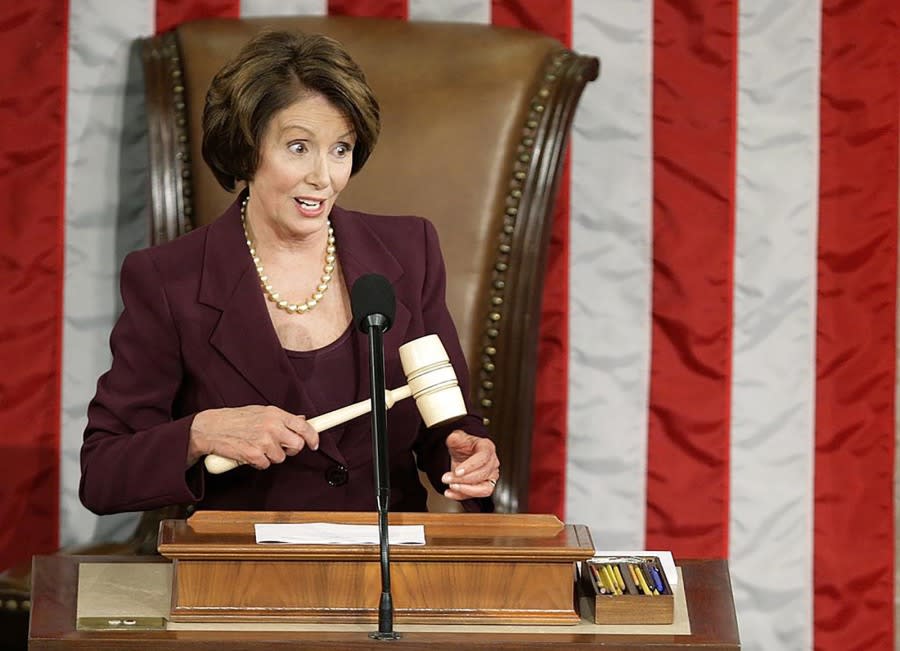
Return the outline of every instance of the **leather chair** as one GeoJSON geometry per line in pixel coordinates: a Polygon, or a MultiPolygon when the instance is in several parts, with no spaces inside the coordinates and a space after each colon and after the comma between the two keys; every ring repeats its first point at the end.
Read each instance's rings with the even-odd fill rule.
{"type": "MultiPolygon", "coordinates": [[[[283,17],[263,19],[193,21],[142,42],[151,162],[151,241],[155,244],[170,240],[217,217],[234,198],[219,187],[200,156],[200,123],[206,89],[212,76],[251,35],[266,27],[327,34],[342,42],[366,73],[382,107],[383,132],[371,158],[342,194],[340,205],[375,213],[412,214],[428,217],[438,229],[448,273],[448,300],[470,368],[474,404],[479,406],[498,448],[502,472],[494,498],[499,512],[527,511],[540,305],[554,206],[569,129],[584,86],[598,76],[599,60],[574,53],[555,40],[533,32],[469,24],[427,23],[347,17],[283,17]]],[[[154,553],[158,520],[176,511],[146,513],[127,548],[132,553],[154,553]]],[[[15,596],[20,604],[27,596],[27,584],[15,596]]]]}

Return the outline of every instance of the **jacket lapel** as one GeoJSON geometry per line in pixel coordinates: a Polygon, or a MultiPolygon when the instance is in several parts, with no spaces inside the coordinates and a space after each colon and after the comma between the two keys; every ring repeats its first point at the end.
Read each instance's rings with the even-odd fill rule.
{"type": "Polygon", "coordinates": [[[267,402],[289,409],[299,404],[299,392],[290,363],[278,339],[267,312],[264,297],[247,248],[240,222],[239,199],[225,213],[210,226],[205,249],[199,301],[221,311],[221,316],[210,337],[210,343],[267,402]]]}
{"type": "MultiPolygon", "coordinates": [[[[403,269],[385,242],[366,224],[366,218],[334,206],[331,218],[338,247],[338,253],[348,291],[361,276],[371,273],[382,274],[393,286],[403,274],[403,269]]],[[[394,350],[406,342],[411,316],[410,310],[403,297],[398,295],[394,321],[390,329],[384,334],[383,341],[386,350],[394,350]]],[[[357,371],[359,379],[357,400],[362,400],[370,397],[368,336],[354,327],[357,347],[360,352],[357,362],[357,371]]]]}

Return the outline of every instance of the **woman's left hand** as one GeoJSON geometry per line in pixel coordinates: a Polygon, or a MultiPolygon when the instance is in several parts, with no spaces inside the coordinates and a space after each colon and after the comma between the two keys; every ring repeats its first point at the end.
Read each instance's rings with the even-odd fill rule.
{"type": "Polygon", "coordinates": [[[451,464],[450,471],[443,475],[442,481],[450,487],[443,492],[445,497],[456,500],[490,496],[493,492],[499,476],[499,461],[494,443],[489,439],[468,434],[461,430],[455,430],[445,439],[450,456],[451,464]]]}

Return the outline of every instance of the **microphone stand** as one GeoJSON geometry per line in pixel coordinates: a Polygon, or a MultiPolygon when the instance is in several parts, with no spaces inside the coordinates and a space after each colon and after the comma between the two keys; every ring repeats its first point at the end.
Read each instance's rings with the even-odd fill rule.
{"type": "Polygon", "coordinates": [[[393,631],[393,608],[390,579],[388,524],[388,515],[390,487],[386,433],[387,428],[386,423],[384,357],[382,333],[390,324],[382,314],[373,314],[367,317],[366,323],[369,341],[369,361],[372,408],[371,412],[373,437],[375,479],[377,502],[380,551],[381,582],[382,586],[378,616],[378,631],[369,634],[370,638],[378,640],[391,640],[401,638],[400,634],[393,631]]]}

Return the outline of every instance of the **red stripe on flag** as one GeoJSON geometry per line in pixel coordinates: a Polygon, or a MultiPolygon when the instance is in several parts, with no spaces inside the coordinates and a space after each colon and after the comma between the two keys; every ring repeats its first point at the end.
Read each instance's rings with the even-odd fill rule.
{"type": "Polygon", "coordinates": [[[156,32],[161,33],[169,30],[186,21],[207,18],[238,18],[240,14],[240,0],[156,0],[156,32]]]}
{"type": "Polygon", "coordinates": [[[572,11],[571,0],[550,3],[545,0],[492,0],[491,4],[492,18],[491,23],[498,26],[523,28],[543,33],[556,39],[571,48],[572,36],[572,11]]]}
{"type": "Polygon", "coordinates": [[[895,0],[850,3],[830,1],[823,6],[820,105],[820,196],[814,533],[814,616],[816,649],[893,649],[894,518],[893,485],[895,421],[895,357],[898,191],[898,67],[898,6],[895,0]]]}
{"type": "Polygon", "coordinates": [[[653,145],[654,173],[652,340],[648,445],[646,545],[650,548],[672,549],[679,557],[727,557],[729,486],[729,399],[732,317],[736,92],[737,0],[710,4],[702,12],[661,0],[654,2],[653,145]]]}
{"type": "MultiPolygon", "coordinates": [[[[565,487],[569,330],[568,315],[569,293],[569,242],[570,202],[569,197],[570,159],[567,153],[553,216],[553,227],[548,255],[547,281],[543,290],[537,374],[537,391],[533,433],[528,512],[555,513],[562,520],[565,510],[565,487]]],[[[523,28],[544,33],[571,47],[572,35],[572,13],[571,0],[549,3],[544,0],[492,0],[492,25],[523,28]]]]}
{"type": "Polygon", "coordinates": [[[528,511],[534,513],[554,513],[561,519],[565,519],[565,498],[567,447],[567,398],[569,334],[568,305],[570,164],[567,156],[562,173],[558,199],[554,209],[553,226],[547,265],[547,280],[543,291],[539,339],[537,380],[530,474],[528,511]]]}
{"type": "Polygon", "coordinates": [[[64,262],[64,215],[66,92],[68,34],[67,27],[68,4],[50,0],[37,0],[27,3],[0,3],[0,15],[6,56],[0,58],[0,204],[0,256],[4,289],[0,294],[0,355],[3,371],[0,375],[0,429],[3,433],[0,454],[0,475],[4,484],[0,506],[0,570],[32,556],[58,549],[60,395],[64,262]]]}
{"type": "Polygon", "coordinates": [[[328,15],[335,15],[364,17],[408,19],[408,5],[407,0],[328,0],[328,15]]]}

